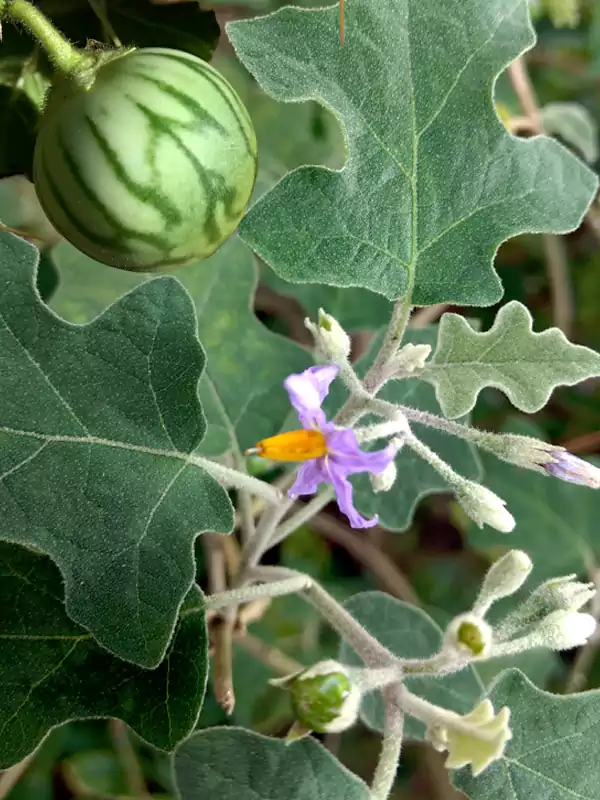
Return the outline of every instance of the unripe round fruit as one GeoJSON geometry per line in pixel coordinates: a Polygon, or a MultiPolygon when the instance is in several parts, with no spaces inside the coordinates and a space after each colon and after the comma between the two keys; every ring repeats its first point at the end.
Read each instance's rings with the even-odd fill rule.
{"type": "Polygon", "coordinates": [[[250,200],[256,177],[257,153],[255,132],[247,111],[230,84],[210,65],[189,53],[164,48],[136,49],[106,62],[99,68],[91,87],[85,90],[65,78],[52,88],[41,122],[34,157],[34,180],[40,204],[57,231],[79,249],[97,261],[129,271],[151,271],[188,264],[211,255],[235,229],[250,200]]]}

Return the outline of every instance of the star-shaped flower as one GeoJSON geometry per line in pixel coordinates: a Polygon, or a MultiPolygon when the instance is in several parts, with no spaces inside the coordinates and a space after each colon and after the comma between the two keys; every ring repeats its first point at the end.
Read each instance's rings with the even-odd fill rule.
{"type": "Polygon", "coordinates": [[[394,459],[399,445],[394,441],[380,451],[365,452],[360,449],[354,432],[348,428],[339,427],[328,421],[321,406],[329,391],[330,384],[338,374],[340,368],[332,364],[312,367],[299,374],[291,374],[283,383],[304,429],[284,433],[258,442],[256,447],[246,451],[269,459],[283,461],[302,461],[295,483],[288,492],[291,497],[314,494],[321,483],[331,484],[336,493],[339,508],[348,518],[351,526],[355,528],[371,527],[379,522],[377,515],[369,520],[362,517],[353,505],[353,488],[347,477],[353,474],[365,472],[380,475],[394,459]]]}

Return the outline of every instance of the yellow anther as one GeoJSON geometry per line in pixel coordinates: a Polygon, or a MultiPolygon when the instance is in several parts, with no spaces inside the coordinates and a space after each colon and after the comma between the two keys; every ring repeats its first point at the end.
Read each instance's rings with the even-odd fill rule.
{"type": "Polygon", "coordinates": [[[320,431],[302,429],[277,435],[258,442],[256,446],[247,450],[246,454],[252,453],[264,458],[276,461],[304,461],[324,456],[327,452],[327,445],[325,437],[320,431]]]}

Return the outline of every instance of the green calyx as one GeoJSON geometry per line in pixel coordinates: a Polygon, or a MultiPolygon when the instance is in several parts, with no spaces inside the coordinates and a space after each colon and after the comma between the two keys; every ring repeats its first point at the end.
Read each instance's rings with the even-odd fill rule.
{"type": "Polygon", "coordinates": [[[329,674],[303,678],[301,674],[293,681],[289,687],[291,693],[293,710],[297,718],[304,726],[318,733],[326,733],[330,724],[339,718],[342,713],[344,703],[350,694],[352,688],[349,678],[342,673],[337,672],[329,674]]]}
{"type": "Polygon", "coordinates": [[[483,637],[480,628],[472,622],[465,621],[461,623],[457,632],[457,639],[459,643],[465,646],[476,656],[481,655],[486,647],[486,642],[483,637]]]}

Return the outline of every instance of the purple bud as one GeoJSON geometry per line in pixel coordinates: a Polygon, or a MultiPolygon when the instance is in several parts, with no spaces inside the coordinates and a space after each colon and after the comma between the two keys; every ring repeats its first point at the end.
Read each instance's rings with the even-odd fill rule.
{"type": "Polygon", "coordinates": [[[588,462],[577,457],[566,451],[558,450],[549,453],[554,459],[542,465],[548,474],[565,481],[586,486],[590,488],[600,488],[600,470],[588,462]]]}

